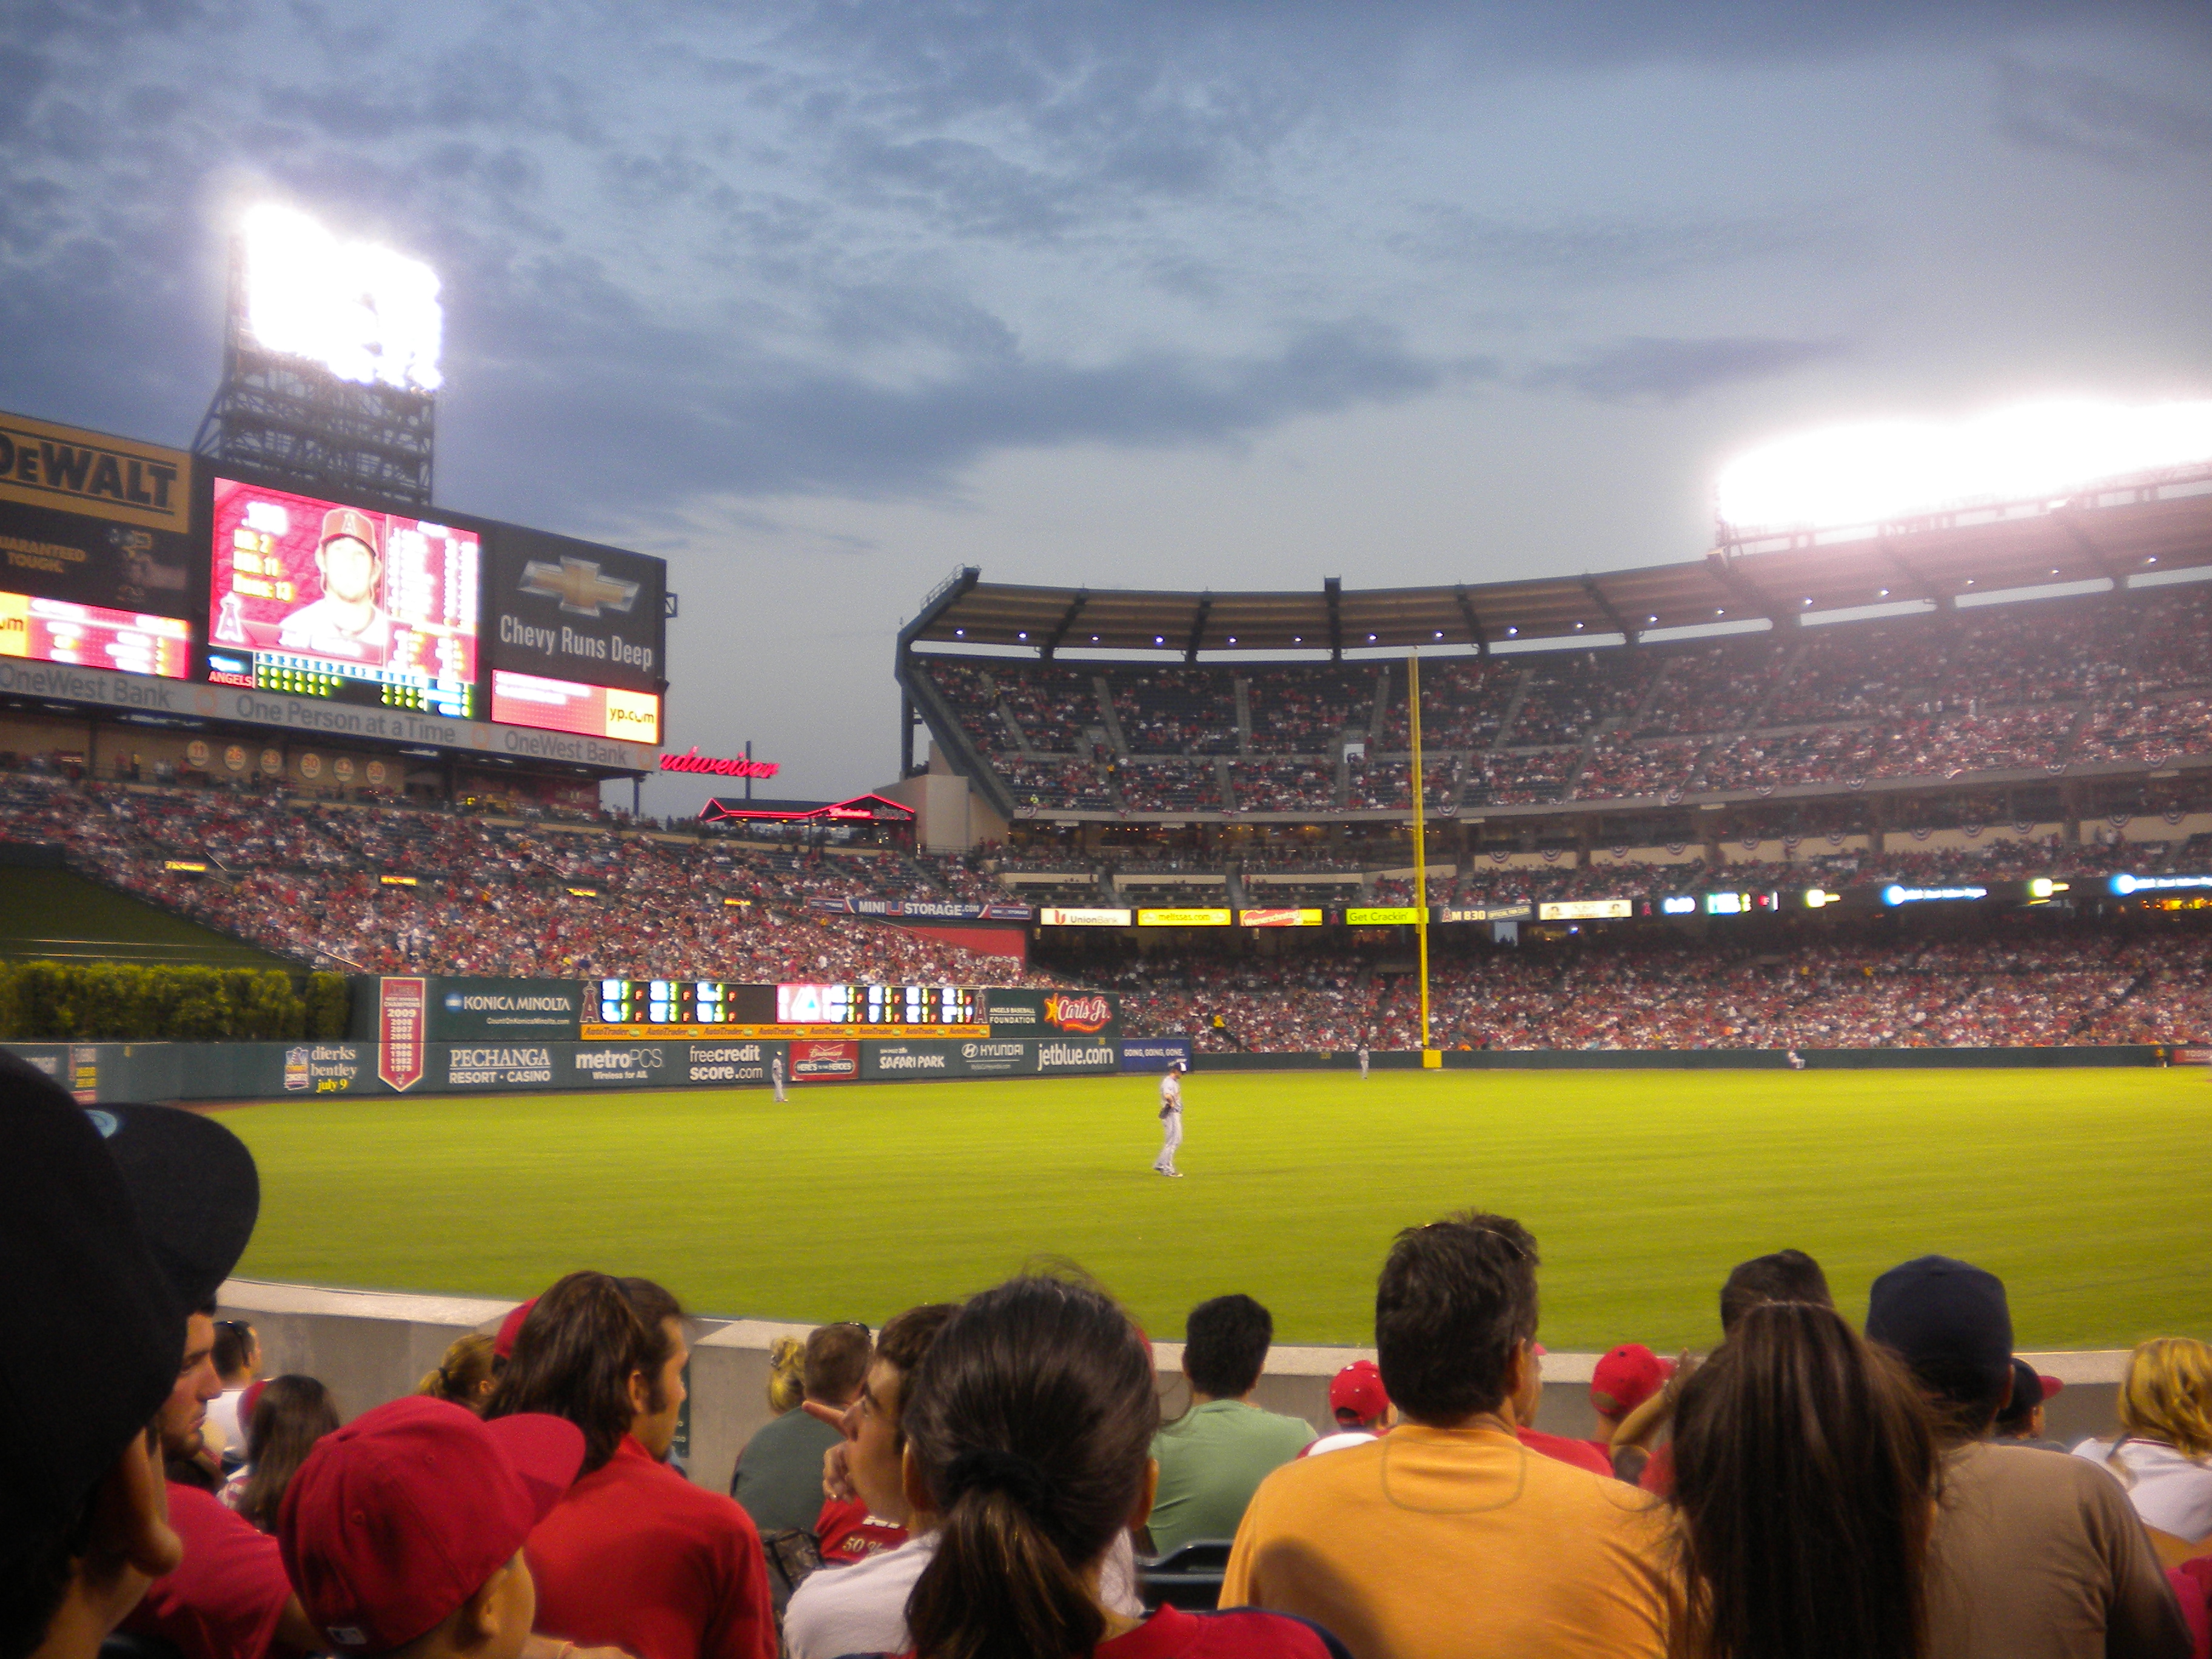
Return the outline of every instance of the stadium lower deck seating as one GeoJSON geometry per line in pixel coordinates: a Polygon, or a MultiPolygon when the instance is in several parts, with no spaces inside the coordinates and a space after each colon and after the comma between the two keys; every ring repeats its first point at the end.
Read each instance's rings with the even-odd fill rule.
{"type": "MultiPolygon", "coordinates": [[[[1437,950],[1431,956],[1431,1040],[1437,1047],[1508,1048],[1796,1048],[2040,1046],[2201,1042],[2212,1036],[2212,981],[2202,925],[2138,931],[2057,925],[2008,935],[1972,929],[1955,938],[1763,938],[1756,944],[1687,940],[1645,928],[1613,936],[1590,930],[1572,941],[1437,950]]],[[[1201,1052],[1402,1049],[1419,1047],[1418,993],[1408,961],[1340,949],[1304,951],[1269,958],[1165,951],[1111,965],[1091,957],[1064,964],[1122,993],[1124,1026],[1137,1036],[1188,1036],[1201,1052]]]]}
{"type": "MultiPolygon", "coordinates": [[[[373,805],[338,806],[223,792],[86,783],[20,772],[0,775],[10,839],[61,844],[76,867],[114,886],[299,962],[364,972],[1091,985],[1121,989],[1132,1035],[1194,1034],[1201,1048],[1265,1050],[1413,1046],[1419,1040],[1405,950],[1389,943],[1208,956],[1086,939],[1074,955],[1051,943],[1029,970],[866,920],[813,912],[808,898],[1312,905],[1410,902],[1412,883],[1377,874],[1405,856],[1382,843],[1366,853],[1262,842],[1231,861],[1163,846],[1089,857],[1034,851],[988,859],[836,854],[373,805]]],[[[2176,1042],[2212,1034],[2211,942],[2197,917],[2185,915],[2166,927],[2049,921],[1941,938],[1799,933],[1750,949],[1720,935],[1701,943],[1643,926],[1516,950],[1439,935],[1434,1040],[1449,1047],[1802,1047],[2176,1042]]],[[[1840,852],[1783,864],[1499,867],[1486,859],[1431,877],[1431,902],[1494,903],[1742,888],[2060,876],[2092,883],[2117,870],[2203,869],[2212,860],[2203,836],[2192,842],[2057,846],[2017,841],[1936,851],[1840,852]]]]}
{"type": "MultiPolygon", "coordinates": [[[[1435,659],[1422,671],[1422,712],[1428,800],[1437,807],[1565,804],[2002,772],[2057,774],[2077,765],[2159,765],[2180,756],[2212,752],[2212,584],[2187,584],[1680,642],[1435,659]]],[[[1404,664],[1392,661],[1156,665],[921,655],[913,659],[952,713],[962,737],[1018,807],[1157,811],[1232,810],[1316,814],[1409,805],[1404,664]],[[1227,762],[1228,800],[1211,758],[1227,762]]]]}
{"type": "Polygon", "coordinates": [[[914,860],[889,852],[859,857],[577,830],[404,808],[320,806],[231,793],[69,783],[55,777],[16,773],[0,779],[9,839],[61,843],[78,868],[116,887],[299,962],[351,971],[564,977],[624,976],[849,982],[1030,983],[1016,962],[958,950],[895,928],[810,910],[813,896],[986,902],[1006,896],[957,860],[914,860]],[[174,864],[206,864],[205,872],[178,871],[174,864]]]}

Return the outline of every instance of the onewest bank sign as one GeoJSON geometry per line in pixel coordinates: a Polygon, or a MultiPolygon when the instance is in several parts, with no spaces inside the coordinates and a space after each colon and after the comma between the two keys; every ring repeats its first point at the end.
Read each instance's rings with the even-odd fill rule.
{"type": "Polygon", "coordinates": [[[329,740],[353,738],[408,743],[635,771],[654,770],[658,750],[650,746],[574,734],[439,718],[415,712],[291,697],[264,691],[191,684],[118,672],[0,658],[0,694],[65,701],[107,710],[234,721],[281,729],[329,740]]]}

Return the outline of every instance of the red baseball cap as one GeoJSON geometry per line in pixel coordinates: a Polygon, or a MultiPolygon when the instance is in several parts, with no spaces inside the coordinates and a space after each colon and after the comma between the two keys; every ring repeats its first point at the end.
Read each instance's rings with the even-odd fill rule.
{"type": "Polygon", "coordinates": [[[1593,1369],[1590,1388],[1593,1406],[1604,1416],[1631,1412],[1662,1388],[1673,1374],[1673,1366],[1643,1344],[1623,1344],[1603,1354],[1593,1369]]]}
{"type": "Polygon", "coordinates": [[[1333,1413],[1350,1413],[1364,1422],[1381,1416],[1389,1407],[1389,1401],[1376,1362],[1363,1359],[1348,1364],[1333,1377],[1328,1395],[1333,1413]]]}
{"type": "Polygon", "coordinates": [[[382,1653],[404,1646],[437,1627],[507,1562],[572,1484],[583,1460],[586,1443],[575,1425],[546,1414],[522,1413],[486,1422],[461,1407],[425,1396],[405,1396],[368,1412],[318,1442],[285,1492],[277,1534],[285,1569],[308,1615],[340,1652],[382,1653]]]}
{"type": "Polygon", "coordinates": [[[521,1328],[538,1299],[534,1297],[518,1305],[505,1316],[495,1338],[494,1347],[495,1357],[502,1361],[511,1358],[521,1328]]]}

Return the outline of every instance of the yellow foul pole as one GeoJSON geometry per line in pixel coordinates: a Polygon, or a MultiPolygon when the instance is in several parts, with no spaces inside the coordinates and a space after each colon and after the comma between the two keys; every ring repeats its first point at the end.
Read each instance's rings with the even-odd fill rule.
{"type": "Polygon", "coordinates": [[[1440,1066],[1441,1058],[1431,1041],[1426,875],[1425,796],[1418,650],[1408,652],[1407,673],[1411,754],[1410,777],[1413,811],[1415,922],[1417,939],[1420,1006],[1420,1030],[1424,1066],[1440,1066]]]}

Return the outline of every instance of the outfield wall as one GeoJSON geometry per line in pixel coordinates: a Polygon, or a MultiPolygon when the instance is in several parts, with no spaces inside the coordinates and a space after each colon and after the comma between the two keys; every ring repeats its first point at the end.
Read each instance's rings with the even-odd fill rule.
{"type": "MultiPolygon", "coordinates": [[[[2203,1050],[2179,1050],[2162,1044],[2088,1047],[1920,1048],[1797,1050],[1808,1069],[2015,1068],[2154,1066],[2180,1062],[2184,1054],[2203,1055],[2203,1050]]],[[[1506,1049],[1441,1051],[1441,1066],[1448,1070],[1788,1069],[1791,1051],[1741,1048],[1695,1049],[1506,1049]]],[[[1190,1060],[1193,1071],[1356,1070],[1357,1055],[1346,1053],[1200,1053],[1190,1060]]],[[[1419,1069],[1423,1062],[1419,1051],[1374,1051],[1370,1062],[1376,1069],[1419,1069]]]]}
{"type": "Polygon", "coordinates": [[[732,1039],[594,1042],[511,1040],[471,1043],[423,1043],[411,1060],[416,1075],[402,1086],[387,1071],[379,1043],[351,1041],[203,1043],[0,1044],[70,1089],[84,1105],[144,1101],[221,1102],[353,1095],[431,1094],[766,1086],[773,1063],[780,1059],[793,1087],[809,1088],[842,1082],[1106,1074],[1120,1069],[1118,1045],[1089,1038],[991,1037],[972,1039],[807,1041],[732,1039]]]}
{"type": "MultiPolygon", "coordinates": [[[[253,1322],[261,1335],[267,1375],[298,1372],[316,1376],[331,1387],[346,1419],[411,1390],[455,1338],[471,1332],[492,1333],[515,1304],[507,1300],[409,1295],[234,1279],[222,1289],[220,1316],[253,1322]]],[[[688,1467],[697,1484],[726,1492],[739,1449],[770,1414],[766,1403],[769,1346],[780,1335],[805,1336],[811,1326],[750,1319],[699,1321],[689,1375],[688,1467]]],[[[2126,1351],[2025,1353],[2030,1364],[2068,1385],[2046,1408],[2049,1433],[2065,1441],[2109,1430],[2126,1351]]],[[[1255,1400],[1267,1408],[1305,1419],[1319,1430],[1328,1427],[1327,1383],[1346,1362],[1375,1357],[1370,1348],[1283,1346],[1272,1350],[1255,1400]]],[[[1538,1425],[1553,1432],[1583,1437],[1596,1432],[1587,1389],[1597,1354],[1552,1352],[1545,1357],[1545,1390],[1538,1425]]],[[[1176,1415],[1190,1402],[1181,1373],[1182,1344],[1154,1343],[1164,1411],[1176,1415]]]]}

